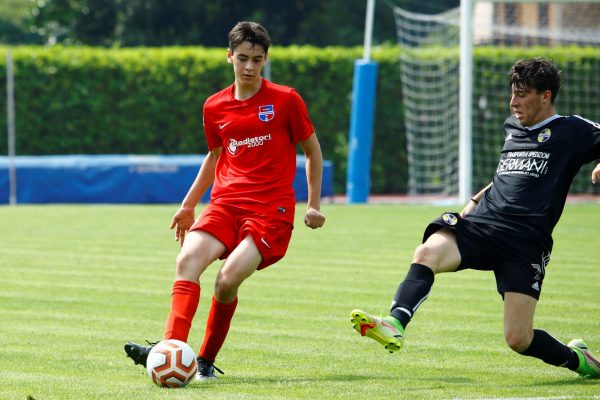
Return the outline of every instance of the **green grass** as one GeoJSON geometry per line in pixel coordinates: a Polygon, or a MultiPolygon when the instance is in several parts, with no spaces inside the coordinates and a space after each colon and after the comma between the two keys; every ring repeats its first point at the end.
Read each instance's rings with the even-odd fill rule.
{"type": "MultiPolygon", "coordinates": [[[[491,272],[466,271],[438,276],[434,288],[408,328],[404,350],[391,355],[374,342],[361,337],[350,328],[349,313],[356,306],[375,313],[386,313],[398,283],[403,279],[426,224],[444,209],[430,206],[358,206],[328,205],[323,208],[328,218],[325,229],[311,231],[298,222],[285,260],[252,276],[240,289],[240,301],[229,336],[216,363],[227,373],[216,382],[196,383],[178,391],[155,387],[141,369],[124,356],[122,345],[128,340],[160,339],[168,310],[178,245],[168,227],[176,206],[34,206],[0,207],[0,399],[180,399],[463,399],[486,398],[585,399],[600,398],[600,381],[584,381],[570,371],[514,354],[504,343],[502,328],[502,303],[491,272]]],[[[581,336],[600,354],[600,205],[568,205],[555,233],[555,245],[534,324],[564,341],[581,336]]],[[[215,263],[202,278],[203,293],[189,342],[195,350],[200,346],[217,267],[215,263]]]]}

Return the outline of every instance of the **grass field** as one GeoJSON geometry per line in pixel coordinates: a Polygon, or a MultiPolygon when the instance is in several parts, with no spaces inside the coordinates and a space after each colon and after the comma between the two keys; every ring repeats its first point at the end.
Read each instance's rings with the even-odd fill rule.
{"type": "MultiPolygon", "coordinates": [[[[240,301],[229,336],[216,363],[226,374],[215,382],[193,384],[181,390],[155,388],[142,369],[124,356],[124,342],[160,339],[168,309],[178,245],[168,227],[176,205],[166,206],[34,206],[0,207],[0,399],[453,399],[600,399],[600,381],[580,380],[575,373],[515,354],[503,343],[501,305],[492,273],[469,271],[438,276],[431,294],[409,326],[404,350],[391,355],[376,343],[360,337],[351,327],[348,314],[356,306],[375,313],[386,313],[397,286],[406,273],[415,245],[419,243],[425,225],[443,209],[429,206],[360,206],[326,205],[323,210],[328,218],[325,229],[311,231],[298,222],[286,259],[252,276],[240,290],[240,301]]],[[[534,324],[564,341],[581,336],[600,355],[600,205],[594,204],[568,205],[555,233],[555,245],[534,324]]],[[[199,348],[218,264],[214,264],[203,277],[201,302],[190,337],[190,346],[199,348]]]]}

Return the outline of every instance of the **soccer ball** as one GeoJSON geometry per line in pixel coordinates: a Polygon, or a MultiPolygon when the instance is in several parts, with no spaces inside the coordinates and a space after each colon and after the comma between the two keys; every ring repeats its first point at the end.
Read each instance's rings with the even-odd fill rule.
{"type": "Polygon", "coordinates": [[[147,359],[147,371],[149,376],[157,386],[175,388],[186,386],[190,381],[194,380],[197,372],[197,362],[195,353],[187,343],[178,340],[171,339],[164,340],[155,345],[150,352],[147,359]]]}

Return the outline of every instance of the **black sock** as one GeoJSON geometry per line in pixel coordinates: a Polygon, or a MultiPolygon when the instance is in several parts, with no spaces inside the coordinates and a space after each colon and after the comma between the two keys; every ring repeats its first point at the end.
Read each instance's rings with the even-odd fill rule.
{"type": "Polygon", "coordinates": [[[410,321],[414,313],[423,301],[427,298],[434,281],[434,274],[432,270],[422,264],[412,263],[410,268],[403,282],[399,285],[391,308],[390,315],[399,320],[404,328],[410,321]]]}
{"type": "Polygon", "coordinates": [[[574,371],[579,367],[579,359],[576,353],[570,348],[556,339],[546,332],[538,329],[534,329],[534,334],[533,339],[529,347],[523,352],[520,354],[537,358],[549,364],[556,366],[565,367],[574,371]]]}

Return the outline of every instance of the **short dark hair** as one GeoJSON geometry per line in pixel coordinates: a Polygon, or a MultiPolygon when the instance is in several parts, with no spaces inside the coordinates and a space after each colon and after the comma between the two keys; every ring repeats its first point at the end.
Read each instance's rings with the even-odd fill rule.
{"type": "Polygon", "coordinates": [[[232,29],[228,35],[229,43],[229,50],[234,51],[236,47],[245,41],[252,43],[253,46],[260,45],[264,50],[267,55],[271,42],[269,35],[266,29],[257,22],[243,21],[237,23],[232,29]]]}
{"type": "Polygon", "coordinates": [[[517,61],[510,70],[509,74],[510,88],[514,86],[519,89],[534,89],[539,93],[547,90],[551,90],[551,103],[554,103],[559,91],[561,80],[559,71],[553,63],[544,58],[532,58],[517,61]]]}

